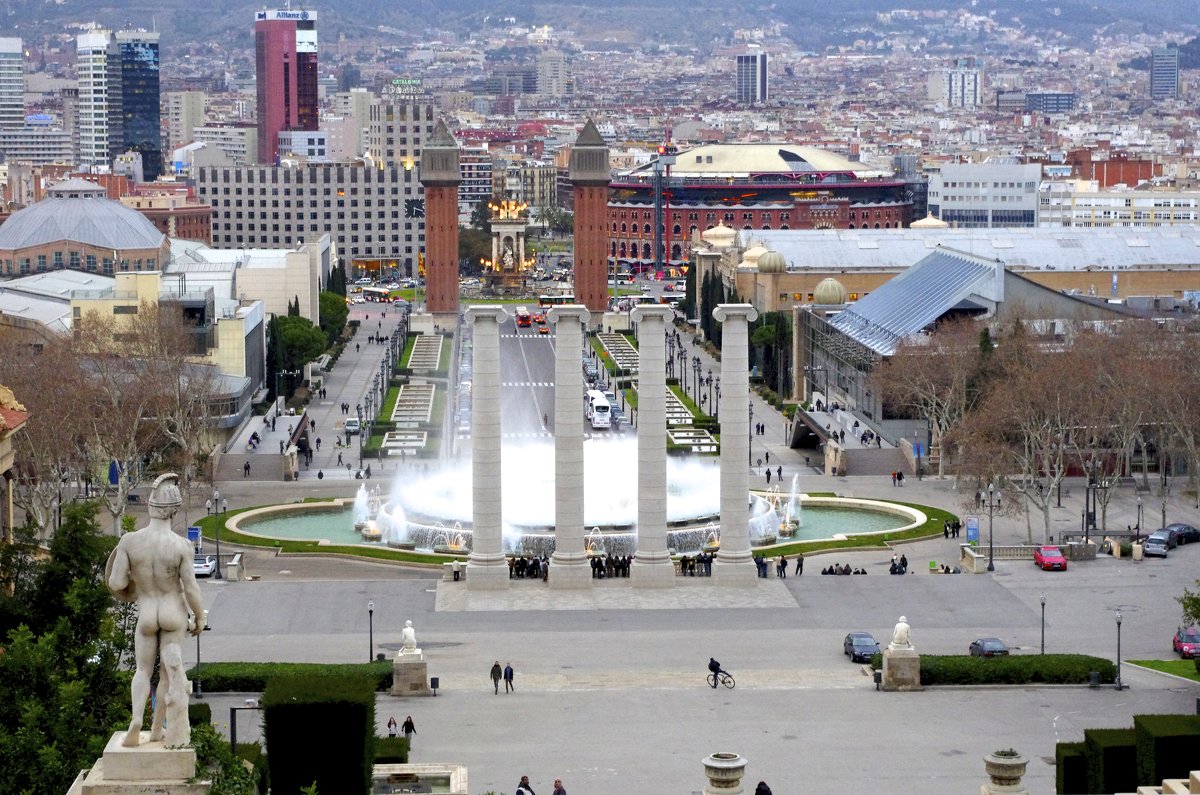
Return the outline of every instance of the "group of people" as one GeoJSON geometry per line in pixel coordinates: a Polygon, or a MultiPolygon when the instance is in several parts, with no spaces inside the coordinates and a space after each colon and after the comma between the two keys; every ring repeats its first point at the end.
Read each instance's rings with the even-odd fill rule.
{"type": "Polygon", "coordinates": [[[502,677],[505,684],[506,694],[510,692],[515,692],[514,673],[511,663],[506,663],[502,669],[497,659],[490,670],[489,675],[494,687],[494,693],[498,694],[499,683],[502,677]]]}
{"type": "Polygon", "coordinates": [[[591,557],[590,562],[593,579],[600,579],[618,577],[629,577],[631,565],[633,561],[633,556],[614,556],[610,553],[603,557],[597,556],[591,557]]]}
{"type": "Polygon", "coordinates": [[[957,566],[953,566],[938,563],[936,571],[941,574],[957,574],[961,573],[961,569],[957,566]]]}
{"type": "Polygon", "coordinates": [[[539,558],[535,556],[528,557],[524,556],[508,558],[509,572],[510,579],[539,579],[546,580],[548,576],[549,558],[544,554],[539,558]]]}
{"type": "Polygon", "coordinates": [[[898,556],[893,554],[889,570],[889,573],[895,575],[902,575],[906,574],[908,563],[906,556],[902,554],[898,556]]]}
{"type": "Polygon", "coordinates": [[[893,471],[891,474],[892,483],[894,487],[898,486],[902,487],[904,483],[904,473],[901,471],[893,471]]]}
{"type": "Polygon", "coordinates": [[[838,564],[836,563],[831,566],[822,570],[821,575],[865,575],[868,573],[865,569],[859,568],[852,568],[847,564],[838,564]]]}
{"type": "MultiPolygon", "coordinates": [[[[412,735],[416,733],[415,724],[411,716],[407,716],[403,723],[399,725],[400,730],[408,741],[410,750],[412,746],[412,735]]],[[[387,722],[388,735],[393,738],[397,736],[397,723],[393,715],[387,722]]]]}
{"type": "Polygon", "coordinates": [[[765,435],[765,430],[766,426],[765,423],[755,423],[755,435],[765,435]]]}
{"type": "Polygon", "coordinates": [[[952,521],[947,519],[944,523],[944,537],[947,539],[959,537],[961,529],[961,521],[957,518],[952,521]]]}
{"type": "Polygon", "coordinates": [[[262,440],[261,437],[257,431],[251,432],[248,442],[248,448],[255,451],[262,440]]]}
{"type": "MultiPolygon", "coordinates": [[[[521,777],[520,781],[513,795],[536,795],[530,783],[527,775],[521,777]]],[[[561,779],[556,778],[554,781],[554,788],[551,795],[566,795],[566,791],[562,783],[561,779]]],[[[767,795],[770,795],[769,790],[767,795]]]]}
{"type": "MultiPolygon", "coordinates": [[[[770,565],[767,559],[764,555],[760,554],[753,557],[760,578],[768,578],[770,565]]],[[[782,555],[774,560],[776,578],[785,579],[787,576],[788,559],[786,555],[782,555]]],[[[803,571],[804,558],[803,554],[799,554],[796,558],[795,573],[798,576],[802,575],[803,571]]]]}
{"type": "Polygon", "coordinates": [[[715,555],[712,553],[703,552],[693,556],[684,555],[680,558],[679,569],[680,576],[711,576],[712,570],[712,565],[715,555]]]}

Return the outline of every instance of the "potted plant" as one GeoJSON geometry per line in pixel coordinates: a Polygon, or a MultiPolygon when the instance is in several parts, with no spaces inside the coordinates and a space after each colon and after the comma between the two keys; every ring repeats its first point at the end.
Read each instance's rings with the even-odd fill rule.
{"type": "Polygon", "coordinates": [[[995,751],[984,757],[985,769],[993,785],[1012,787],[1019,785],[1027,767],[1028,760],[1014,749],[1009,748],[995,751]]]}

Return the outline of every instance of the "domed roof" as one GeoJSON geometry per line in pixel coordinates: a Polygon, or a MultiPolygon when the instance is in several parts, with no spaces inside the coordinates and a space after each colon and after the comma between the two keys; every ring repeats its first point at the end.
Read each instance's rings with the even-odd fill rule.
{"type": "Polygon", "coordinates": [[[757,266],[760,273],[782,273],[787,271],[787,263],[783,255],[776,251],[772,250],[768,250],[762,256],[758,258],[757,266]]]}
{"type": "Polygon", "coordinates": [[[47,198],[27,208],[15,212],[0,227],[0,250],[15,250],[69,241],[96,247],[119,250],[159,248],[166,237],[142,214],[117,202],[102,198],[47,198]]]}
{"type": "Polygon", "coordinates": [[[820,305],[839,305],[846,304],[847,292],[844,286],[837,280],[833,278],[827,278],[820,281],[814,290],[814,303],[820,305]]]}
{"type": "Polygon", "coordinates": [[[727,247],[733,244],[733,242],[737,235],[736,231],[729,227],[725,226],[722,222],[716,226],[701,233],[701,239],[706,242],[716,247],[727,247]]]}
{"type": "Polygon", "coordinates": [[[925,218],[915,221],[910,224],[911,228],[919,229],[948,228],[949,224],[937,218],[930,212],[925,218]]]}

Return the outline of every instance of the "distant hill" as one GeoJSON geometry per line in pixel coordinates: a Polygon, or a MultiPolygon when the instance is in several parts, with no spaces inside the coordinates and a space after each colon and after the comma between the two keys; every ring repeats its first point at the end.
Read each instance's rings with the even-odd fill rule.
{"type": "MultiPolygon", "coordinates": [[[[1180,69],[1200,69],[1200,38],[1194,38],[1179,46],[1179,63],[1180,69]]],[[[1128,62],[1122,65],[1133,69],[1144,70],[1149,69],[1151,57],[1149,54],[1128,62]]]]}

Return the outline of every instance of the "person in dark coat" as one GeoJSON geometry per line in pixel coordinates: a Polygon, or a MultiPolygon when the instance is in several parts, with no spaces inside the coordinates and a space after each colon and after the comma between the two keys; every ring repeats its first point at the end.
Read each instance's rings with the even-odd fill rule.
{"type": "Polygon", "coordinates": [[[760,780],[755,790],[754,795],[773,795],[772,791],[766,783],[760,780]]]}
{"type": "Polygon", "coordinates": [[[499,683],[502,677],[503,672],[499,662],[497,660],[492,667],[490,671],[490,677],[494,686],[494,693],[498,694],[499,683]]]}

